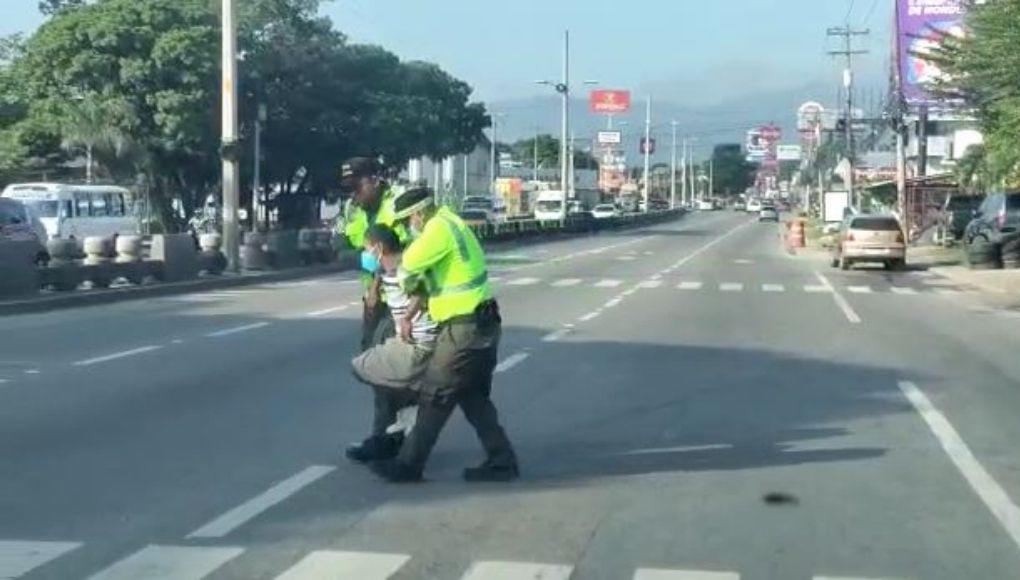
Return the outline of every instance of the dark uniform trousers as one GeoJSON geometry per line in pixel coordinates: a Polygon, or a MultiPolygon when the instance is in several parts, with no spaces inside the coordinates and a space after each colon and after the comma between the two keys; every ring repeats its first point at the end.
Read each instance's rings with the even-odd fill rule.
{"type": "Polygon", "coordinates": [[[442,324],[433,356],[422,380],[416,425],[403,443],[398,459],[408,466],[423,468],[444,426],[455,408],[459,407],[475,430],[487,454],[487,462],[494,466],[516,465],[516,457],[512,446],[498,419],[498,414],[490,398],[501,333],[501,321],[496,301],[489,301],[479,306],[474,315],[455,318],[442,324]]]}

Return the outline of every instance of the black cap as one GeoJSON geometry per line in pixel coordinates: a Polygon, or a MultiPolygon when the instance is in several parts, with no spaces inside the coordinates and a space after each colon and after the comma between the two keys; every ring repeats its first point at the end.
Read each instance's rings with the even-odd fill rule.
{"type": "Polygon", "coordinates": [[[340,173],[341,185],[344,189],[351,190],[354,186],[354,180],[361,177],[382,175],[383,169],[382,165],[378,159],[367,157],[357,157],[346,160],[342,165],[340,173]]]}
{"type": "Polygon", "coordinates": [[[398,196],[394,201],[394,211],[395,219],[400,220],[408,217],[412,214],[425,208],[431,206],[434,202],[434,193],[432,189],[428,187],[417,187],[408,190],[398,196]]]}

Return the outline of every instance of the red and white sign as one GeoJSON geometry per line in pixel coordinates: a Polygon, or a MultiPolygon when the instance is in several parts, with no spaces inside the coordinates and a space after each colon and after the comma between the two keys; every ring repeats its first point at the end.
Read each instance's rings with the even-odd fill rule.
{"type": "Polygon", "coordinates": [[[599,131],[597,134],[597,142],[601,145],[618,145],[622,143],[622,133],[619,131],[599,131]]]}
{"type": "Polygon", "coordinates": [[[595,113],[612,114],[628,112],[630,108],[630,92],[625,90],[609,90],[600,89],[591,91],[590,96],[590,112],[595,113]]]}

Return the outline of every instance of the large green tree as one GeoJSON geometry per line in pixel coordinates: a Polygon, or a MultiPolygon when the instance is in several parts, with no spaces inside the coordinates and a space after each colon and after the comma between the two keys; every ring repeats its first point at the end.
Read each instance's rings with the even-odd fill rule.
{"type": "Polygon", "coordinates": [[[949,35],[943,37],[940,48],[932,56],[949,74],[939,88],[945,97],[961,99],[974,110],[980,120],[985,139],[985,146],[974,150],[961,166],[961,171],[971,175],[960,175],[970,186],[1020,185],[1020,0],[997,0],[981,4],[974,3],[970,8],[967,19],[967,34],[962,38],[949,35]]]}
{"type": "MultiPolygon", "coordinates": [[[[735,195],[743,192],[754,183],[756,165],[747,160],[740,144],[721,144],[714,147],[711,160],[714,167],[714,188],[716,192],[726,195],[735,195]]],[[[706,175],[709,170],[707,161],[704,168],[706,175]]]]}
{"type": "MultiPolygon", "coordinates": [[[[219,16],[210,0],[96,0],[86,3],[53,3],[54,13],[28,40],[0,43],[0,97],[0,173],[33,160],[56,168],[92,145],[101,173],[124,183],[143,179],[161,202],[167,220],[172,199],[187,212],[219,186],[220,145],[219,94],[219,16]]],[[[251,0],[241,3],[240,47],[241,143],[244,177],[250,178],[253,125],[260,105],[265,107],[263,181],[285,219],[302,220],[323,196],[334,192],[340,160],[351,155],[380,155],[393,167],[422,154],[440,158],[472,149],[490,120],[481,105],[470,102],[471,88],[430,63],[404,62],[382,48],[352,44],[318,14],[318,0],[251,0]]]]}

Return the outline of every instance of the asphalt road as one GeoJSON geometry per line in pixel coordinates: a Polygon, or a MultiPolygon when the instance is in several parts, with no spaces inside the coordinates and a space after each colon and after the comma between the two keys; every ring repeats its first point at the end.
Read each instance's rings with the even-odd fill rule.
{"type": "Polygon", "coordinates": [[[512,484],[478,485],[459,481],[460,469],[481,459],[480,449],[464,419],[457,414],[437,446],[424,485],[382,485],[364,468],[340,459],[338,449],[365,434],[370,421],[370,395],[347,371],[359,335],[358,285],[347,275],[0,319],[0,578],[197,579],[597,579],[690,580],[850,578],[1014,579],[1020,577],[1020,420],[1020,373],[1016,315],[987,307],[980,296],[923,272],[835,271],[820,259],[788,257],[781,249],[775,224],[759,224],[743,214],[714,212],[650,228],[504,250],[490,259],[506,321],[495,398],[522,460],[523,478],[512,484]]]}

